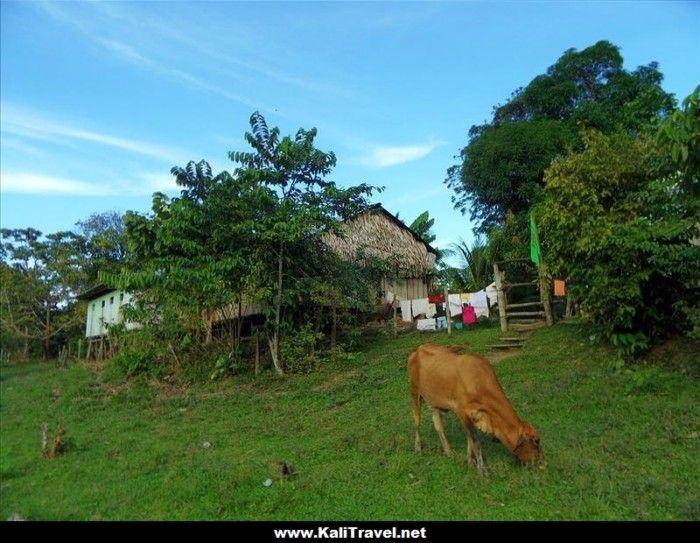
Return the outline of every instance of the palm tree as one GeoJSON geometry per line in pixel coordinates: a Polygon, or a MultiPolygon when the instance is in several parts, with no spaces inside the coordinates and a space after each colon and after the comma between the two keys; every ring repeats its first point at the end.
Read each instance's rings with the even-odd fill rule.
{"type": "Polygon", "coordinates": [[[493,259],[489,246],[484,243],[480,236],[475,239],[471,249],[463,239],[456,243],[451,244],[451,254],[457,256],[460,265],[453,267],[447,267],[444,272],[446,282],[450,285],[451,289],[463,291],[472,292],[483,289],[492,282],[493,272],[493,259]]]}

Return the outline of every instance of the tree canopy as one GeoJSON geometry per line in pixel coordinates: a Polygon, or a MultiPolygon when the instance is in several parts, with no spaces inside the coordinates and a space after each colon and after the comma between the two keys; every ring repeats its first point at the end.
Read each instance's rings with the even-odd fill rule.
{"type": "Polygon", "coordinates": [[[542,188],[544,171],[553,159],[572,149],[581,149],[580,128],[593,128],[606,133],[618,130],[634,134],[645,130],[674,108],[674,97],[661,89],[662,75],[654,62],[630,72],[623,68],[623,60],[617,47],[604,40],[581,51],[569,49],[545,73],[534,78],[526,87],[517,89],[505,104],[495,107],[491,122],[470,128],[468,144],[461,150],[458,163],[448,169],[445,184],[455,192],[452,199],[456,208],[464,212],[469,210],[478,230],[484,232],[497,225],[502,225],[508,213],[518,214],[529,209],[536,200],[542,188]]]}

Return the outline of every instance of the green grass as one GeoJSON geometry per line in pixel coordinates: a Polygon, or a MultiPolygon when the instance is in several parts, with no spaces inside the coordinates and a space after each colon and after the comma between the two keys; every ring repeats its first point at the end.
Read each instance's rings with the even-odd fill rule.
{"type": "Polygon", "coordinates": [[[181,389],[158,387],[138,379],[122,385],[81,363],[64,369],[41,363],[3,367],[0,376],[0,519],[16,513],[26,519],[278,519],[352,520],[457,519],[700,519],[698,343],[682,342],[662,357],[663,362],[632,372],[613,372],[611,351],[591,343],[586,325],[560,325],[535,332],[520,354],[497,364],[496,371],[517,412],[540,430],[548,463],[547,470],[520,467],[502,445],[483,435],[482,447],[491,478],[484,481],[466,464],[466,440],[454,415],[446,416],[446,433],[457,454],[452,459],[442,456],[427,407],[422,421],[423,455],[414,454],[406,366],[407,353],[425,340],[467,345],[470,350],[481,352],[500,335],[498,329],[490,326],[436,337],[414,333],[378,339],[351,359],[308,375],[243,377],[181,389]],[[41,422],[65,427],[68,449],[54,460],[40,457],[41,422]],[[273,464],[277,459],[292,463],[298,473],[289,480],[279,480],[273,464]],[[275,482],[268,488],[261,483],[270,477],[275,482]]]}

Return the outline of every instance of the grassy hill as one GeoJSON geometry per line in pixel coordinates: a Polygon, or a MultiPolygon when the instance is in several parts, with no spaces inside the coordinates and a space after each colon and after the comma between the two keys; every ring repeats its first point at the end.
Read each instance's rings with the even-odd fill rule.
{"type": "Polygon", "coordinates": [[[276,519],[371,520],[416,519],[700,519],[700,348],[696,342],[678,341],[650,355],[653,362],[635,371],[613,371],[613,353],[591,341],[592,330],[584,325],[562,324],[535,332],[519,354],[495,364],[502,385],[519,414],[539,429],[549,466],[544,470],[520,467],[502,445],[483,435],[482,447],[491,478],[483,482],[466,464],[466,439],[454,414],[446,417],[446,435],[457,452],[453,458],[443,457],[426,407],[423,419],[424,452],[414,454],[406,365],[408,352],[423,341],[465,345],[469,351],[481,352],[500,335],[496,327],[482,327],[453,334],[385,336],[369,343],[364,351],[308,375],[243,377],[184,388],[136,379],[125,383],[108,378],[109,373],[81,363],[63,369],[44,363],[2,367],[0,377],[0,519],[17,514],[26,519],[276,519]],[[43,459],[40,452],[41,424],[47,421],[53,434],[58,423],[65,429],[66,451],[54,459],[43,459]],[[278,474],[277,460],[292,463],[297,473],[284,481],[278,474]]]}

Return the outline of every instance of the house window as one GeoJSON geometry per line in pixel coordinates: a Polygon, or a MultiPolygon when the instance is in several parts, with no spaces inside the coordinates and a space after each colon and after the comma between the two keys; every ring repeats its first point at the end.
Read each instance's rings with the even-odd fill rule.
{"type": "Polygon", "coordinates": [[[114,296],[111,296],[110,299],[110,305],[114,303],[114,296]]]}
{"type": "Polygon", "coordinates": [[[105,306],[106,300],[102,300],[101,305],[102,308],[106,307],[105,306]]]}
{"type": "Polygon", "coordinates": [[[120,293],[120,302],[122,302],[124,298],[124,294],[122,293],[120,293]]]}
{"type": "Polygon", "coordinates": [[[92,305],[93,312],[95,309],[96,304],[94,302],[92,305]]]}

